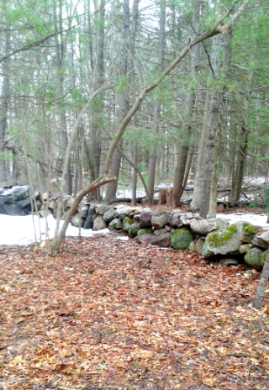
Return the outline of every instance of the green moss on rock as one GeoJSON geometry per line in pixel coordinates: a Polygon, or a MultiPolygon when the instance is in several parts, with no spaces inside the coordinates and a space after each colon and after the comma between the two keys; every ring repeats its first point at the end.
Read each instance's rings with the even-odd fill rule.
{"type": "Polygon", "coordinates": [[[152,233],[152,229],[150,228],[142,228],[144,229],[139,229],[137,232],[137,236],[143,235],[145,234],[152,233]]]}
{"type": "Polygon", "coordinates": [[[258,233],[258,232],[261,228],[259,226],[255,226],[249,223],[245,222],[243,224],[243,232],[253,236],[258,233]]]}
{"type": "Polygon", "coordinates": [[[222,229],[220,229],[209,234],[206,238],[205,243],[209,245],[211,246],[209,247],[216,247],[214,248],[220,247],[227,243],[232,237],[236,232],[237,228],[235,224],[234,224],[230,226],[222,229]]]}
{"type": "Polygon", "coordinates": [[[245,254],[244,259],[245,263],[249,266],[257,270],[261,270],[263,267],[266,255],[266,251],[265,253],[260,249],[256,247],[252,248],[245,254]],[[265,258],[264,256],[265,254],[265,258]]]}
{"type": "Polygon", "coordinates": [[[136,222],[133,222],[128,231],[129,236],[133,238],[134,237],[136,236],[138,231],[139,231],[140,227],[140,226],[139,222],[135,221],[136,222]]]}
{"type": "Polygon", "coordinates": [[[123,230],[128,232],[131,225],[132,225],[133,221],[133,219],[129,217],[125,217],[123,220],[123,230]]]}
{"type": "Polygon", "coordinates": [[[193,236],[190,230],[186,227],[182,227],[182,228],[175,229],[170,235],[170,246],[176,249],[188,249],[190,244],[193,240],[193,236]]]}
{"type": "Polygon", "coordinates": [[[121,229],[122,227],[122,222],[119,218],[115,218],[117,219],[114,219],[110,222],[109,227],[111,229],[121,229]]]}

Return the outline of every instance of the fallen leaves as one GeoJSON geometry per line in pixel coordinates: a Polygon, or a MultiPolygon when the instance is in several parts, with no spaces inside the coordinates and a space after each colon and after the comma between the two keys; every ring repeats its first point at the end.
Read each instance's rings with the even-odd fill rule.
{"type": "Polygon", "coordinates": [[[81,389],[98,387],[138,389],[189,389],[265,389],[268,384],[268,296],[264,310],[258,311],[250,306],[256,290],[257,280],[246,279],[239,268],[209,265],[197,255],[182,251],[169,250],[163,251],[156,247],[143,247],[131,241],[122,243],[112,235],[81,240],[68,238],[63,254],[46,259],[32,247],[14,247],[8,252],[0,249],[1,274],[0,279],[1,299],[0,324],[0,356],[2,372],[0,382],[6,390],[55,388],[81,389]]]}

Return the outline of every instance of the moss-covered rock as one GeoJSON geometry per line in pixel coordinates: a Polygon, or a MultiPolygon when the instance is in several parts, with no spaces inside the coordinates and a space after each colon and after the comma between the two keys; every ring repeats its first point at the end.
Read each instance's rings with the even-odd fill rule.
{"type": "Polygon", "coordinates": [[[123,220],[123,222],[122,226],[124,231],[128,232],[131,225],[132,225],[133,221],[133,219],[129,217],[125,217],[123,220]]]}
{"type": "Polygon", "coordinates": [[[193,236],[189,228],[185,227],[180,228],[176,229],[170,234],[170,246],[176,249],[188,249],[190,244],[193,240],[193,236]]]}
{"type": "Polygon", "coordinates": [[[110,223],[109,226],[110,229],[121,229],[122,227],[122,221],[118,218],[113,219],[110,223]]]}
{"type": "Polygon", "coordinates": [[[245,222],[243,222],[242,227],[242,233],[240,237],[240,241],[248,243],[250,243],[255,235],[256,235],[261,228],[259,226],[255,226],[249,223],[245,222]]]}
{"type": "Polygon", "coordinates": [[[138,231],[139,231],[140,227],[140,225],[138,221],[133,222],[132,224],[129,228],[128,232],[129,236],[133,238],[134,237],[136,236],[138,231]]]}
{"type": "Polygon", "coordinates": [[[261,270],[263,267],[265,260],[266,256],[266,252],[258,248],[254,247],[254,248],[249,249],[247,253],[245,254],[244,259],[245,263],[249,266],[257,270],[261,270]]]}
{"type": "Polygon", "coordinates": [[[229,226],[215,231],[207,235],[203,248],[202,253],[203,257],[208,257],[213,256],[219,254],[225,255],[229,253],[233,253],[238,252],[241,245],[240,237],[242,233],[243,224],[244,223],[240,222],[229,226]]]}
{"type": "Polygon", "coordinates": [[[137,236],[143,235],[146,234],[152,233],[152,229],[150,228],[142,228],[144,229],[139,229],[137,232],[137,236]]]}

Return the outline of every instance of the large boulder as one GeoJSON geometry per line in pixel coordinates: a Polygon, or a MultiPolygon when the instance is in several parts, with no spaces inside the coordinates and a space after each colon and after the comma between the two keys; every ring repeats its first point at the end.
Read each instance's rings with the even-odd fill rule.
{"type": "Polygon", "coordinates": [[[139,216],[139,221],[141,228],[145,228],[150,227],[152,226],[151,221],[153,215],[153,211],[143,211],[145,212],[141,212],[139,216]]]}
{"type": "Polygon", "coordinates": [[[243,226],[243,222],[239,222],[232,225],[215,231],[208,234],[205,241],[203,248],[202,255],[205,257],[210,257],[216,255],[225,255],[229,253],[239,253],[239,249],[242,244],[240,240],[242,233],[243,226]]]}
{"type": "Polygon", "coordinates": [[[258,248],[255,247],[248,250],[244,257],[244,262],[249,266],[257,270],[261,270],[263,267],[265,260],[266,256],[266,252],[258,248]]]}
{"type": "Polygon", "coordinates": [[[89,207],[88,212],[84,225],[84,229],[92,229],[93,227],[93,216],[95,213],[95,209],[96,205],[95,203],[91,203],[89,207]]]}
{"type": "Polygon", "coordinates": [[[201,220],[202,219],[198,214],[194,214],[190,212],[186,212],[188,213],[184,213],[180,215],[180,218],[183,225],[189,226],[191,223],[192,222],[197,220],[201,220]]]}
{"type": "Polygon", "coordinates": [[[107,210],[103,216],[104,220],[109,223],[115,218],[116,218],[117,214],[115,209],[114,208],[110,208],[108,211],[107,210]]]}
{"type": "Polygon", "coordinates": [[[80,226],[83,227],[84,225],[85,220],[81,217],[79,217],[79,213],[76,213],[71,219],[71,224],[76,227],[79,227],[79,223],[81,224],[80,226]]]}
{"type": "Polygon", "coordinates": [[[129,236],[133,238],[134,237],[136,236],[138,231],[139,231],[140,227],[140,226],[139,222],[136,221],[135,220],[129,228],[128,232],[129,236]]]}
{"type": "Polygon", "coordinates": [[[204,236],[208,235],[211,232],[229,226],[229,223],[224,219],[210,218],[212,219],[207,219],[195,220],[190,223],[190,227],[192,231],[201,235],[204,236]]]}
{"type": "Polygon", "coordinates": [[[183,224],[180,218],[180,211],[174,210],[173,210],[170,215],[168,221],[168,223],[171,227],[175,228],[183,226],[183,224]]]}
{"type": "Polygon", "coordinates": [[[128,208],[130,208],[122,205],[118,205],[120,206],[115,206],[117,207],[116,210],[116,216],[122,220],[127,216],[128,208]]]}
{"type": "Polygon", "coordinates": [[[139,242],[137,243],[146,244],[150,244],[152,240],[153,239],[157,237],[152,233],[145,233],[147,234],[141,234],[136,236],[138,237],[135,237],[135,241],[139,242]]]}
{"type": "Polygon", "coordinates": [[[111,206],[109,206],[105,204],[97,204],[95,208],[97,214],[102,215],[104,215],[107,211],[111,209],[111,206]]]}
{"type": "Polygon", "coordinates": [[[94,219],[93,224],[93,230],[96,231],[107,228],[107,225],[105,221],[103,220],[103,216],[99,215],[94,219]]]}
{"type": "Polygon", "coordinates": [[[157,211],[153,213],[151,220],[151,224],[154,228],[155,229],[160,229],[164,227],[167,223],[171,213],[169,212],[161,211],[157,211]]]}
{"type": "Polygon", "coordinates": [[[185,227],[180,228],[176,229],[170,234],[170,246],[176,249],[188,249],[190,244],[193,240],[193,236],[192,233],[189,228],[185,227]]]}
{"type": "Polygon", "coordinates": [[[130,227],[131,227],[132,223],[133,223],[133,219],[129,217],[125,217],[123,221],[122,227],[124,231],[128,232],[130,227]]]}
{"type": "Polygon", "coordinates": [[[112,229],[122,229],[122,220],[120,218],[116,218],[112,220],[109,224],[109,228],[112,229]]]}
{"type": "Polygon", "coordinates": [[[142,228],[142,229],[140,228],[137,232],[137,236],[143,235],[146,234],[152,233],[152,229],[150,228],[142,228]]]}
{"type": "Polygon", "coordinates": [[[166,232],[165,232],[157,236],[155,234],[155,237],[151,239],[151,244],[154,245],[158,245],[164,247],[169,247],[170,243],[170,233],[166,232]]]}
{"type": "MultiPolygon", "coordinates": [[[[26,215],[31,211],[31,201],[29,187],[27,186],[15,187],[7,188],[0,188],[0,214],[6,214],[15,216],[26,215]]],[[[35,196],[36,197],[38,193],[36,193],[35,196]]]]}
{"type": "Polygon", "coordinates": [[[250,243],[254,237],[259,231],[262,228],[258,226],[255,226],[247,222],[243,222],[242,231],[242,233],[239,240],[245,243],[250,243]]]}
{"type": "Polygon", "coordinates": [[[254,236],[253,240],[250,242],[255,246],[257,246],[266,249],[269,247],[269,230],[268,230],[254,236]]]}

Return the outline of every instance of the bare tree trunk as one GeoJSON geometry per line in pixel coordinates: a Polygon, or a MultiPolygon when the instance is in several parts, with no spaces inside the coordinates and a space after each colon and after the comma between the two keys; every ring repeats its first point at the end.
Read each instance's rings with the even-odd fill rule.
{"type": "MultiPolygon", "coordinates": [[[[158,69],[160,73],[163,71],[164,65],[164,59],[165,37],[165,30],[166,8],[166,3],[164,0],[160,8],[160,24],[159,41],[158,64],[158,69]]],[[[149,196],[147,199],[148,204],[150,205],[153,203],[154,191],[155,178],[156,162],[156,158],[157,148],[155,144],[150,151],[150,155],[148,167],[148,178],[147,187],[149,196]]],[[[161,103],[156,99],[154,110],[153,129],[153,133],[156,134],[159,132],[159,125],[161,117],[161,103]]]]}
{"type": "MultiPolygon", "coordinates": [[[[7,130],[7,118],[8,110],[10,99],[10,71],[9,66],[10,58],[4,61],[2,67],[3,77],[2,90],[0,104],[0,187],[8,184],[9,177],[8,168],[6,163],[5,154],[5,145],[7,130]]],[[[5,55],[8,55],[10,51],[10,30],[6,25],[5,42],[5,55]]]]}
{"type": "Polygon", "coordinates": [[[269,253],[267,252],[265,261],[261,275],[254,301],[253,305],[256,309],[260,309],[262,307],[263,303],[264,296],[266,287],[269,279],[269,253]]]}
{"type": "MultiPolygon", "coordinates": [[[[127,78],[128,72],[129,59],[130,51],[130,21],[129,0],[124,0],[123,9],[124,9],[123,22],[123,45],[124,47],[122,61],[122,68],[121,75],[127,78]]],[[[110,183],[107,187],[106,196],[106,200],[114,199],[116,196],[117,187],[121,163],[121,155],[118,149],[116,149],[113,154],[111,166],[111,174],[116,177],[116,180],[110,183]]],[[[121,95],[119,98],[119,106],[117,112],[117,127],[121,124],[123,119],[126,115],[128,111],[129,104],[128,99],[128,95],[129,91],[126,87],[125,90],[121,91],[121,95]]],[[[121,149],[121,140],[119,140],[120,144],[119,145],[121,149]]]]}
{"type": "Polygon", "coordinates": [[[217,131],[215,146],[212,174],[211,180],[210,195],[209,212],[208,214],[209,218],[214,218],[216,217],[217,205],[217,188],[218,184],[219,164],[220,143],[221,139],[221,131],[220,127],[217,131]]]}
{"type": "MultiPolygon", "coordinates": [[[[59,34],[55,36],[56,46],[56,64],[58,71],[59,76],[58,85],[58,94],[61,99],[64,99],[64,86],[63,67],[64,63],[65,49],[63,37],[63,33],[59,33],[59,34]]],[[[67,129],[66,116],[65,108],[62,106],[60,116],[60,132],[61,140],[62,156],[64,156],[68,143],[67,129]]],[[[69,158],[66,175],[64,179],[65,181],[65,190],[67,194],[72,194],[72,179],[70,159],[69,158]]],[[[60,0],[59,8],[60,16],[60,24],[59,28],[62,32],[62,0],[60,0]]],[[[57,30],[57,23],[56,8],[55,11],[54,19],[55,23],[55,27],[57,30]]]]}
{"type": "MultiPolygon", "coordinates": [[[[189,86],[189,90],[187,95],[185,107],[185,121],[183,125],[182,131],[184,140],[184,144],[177,145],[176,160],[176,165],[174,174],[173,187],[173,207],[178,207],[180,199],[184,190],[184,181],[186,184],[186,180],[184,180],[184,176],[186,171],[186,166],[189,146],[188,146],[192,130],[192,124],[191,124],[195,102],[195,93],[193,89],[192,81],[189,86]]],[[[196,45],[191,52],[190,66],[191,70],[190,74],[192,78],[195,78],[196,68],[199,62],[199,45],[196,45]]],[[[194,32],[194,38],[198,32],[199,23],[200,5],[199,1],[195,0],[194,5],[194,13],[192,17],[191,28],[194,32]]]]}
{"type": "MultiPolygon", "coordinates": [[[[92,114],[94,118],[91,124],[91,164],[93,168],[93,181],[99,177],[100,173],[101,153],[102,123],[103,95],[101,94],[96,100],[95,104],[97,107],[92,114]]],[[[99,18],[95,17],[96,24],[98,33],[98,38],[96,52],[96,71],[93,76],[95,80],[94,79],[94,84],[96,89],[100,87],[104,84],[104,51],[105,39],[104,41],[105,33],[105,0],[100,0],[99,11],[96,6],[95,12],[98,12],[99,18]]],[[[94,198],[99,201],[101,201],[100,188],[96,188],[93,194],[94,198]]],[[[92,55],[91,37],[89,37],[90,40],[89,45],[89,51],[92,55]]],[[[91,25],[89,25],[89,33],[91,33],[91,25]]]]}

